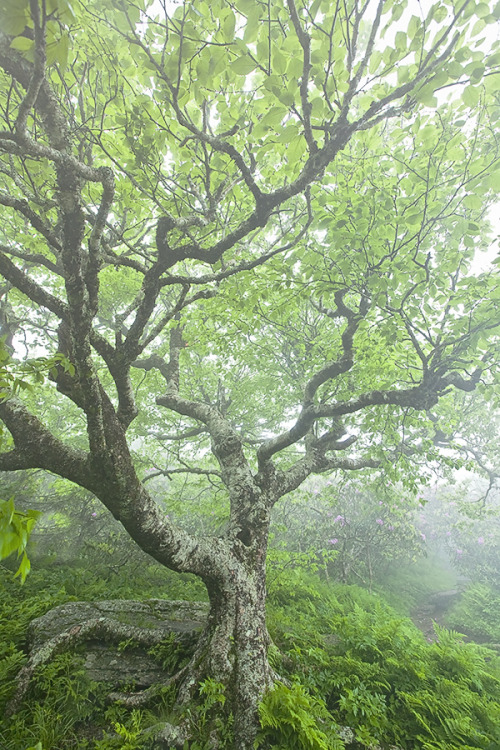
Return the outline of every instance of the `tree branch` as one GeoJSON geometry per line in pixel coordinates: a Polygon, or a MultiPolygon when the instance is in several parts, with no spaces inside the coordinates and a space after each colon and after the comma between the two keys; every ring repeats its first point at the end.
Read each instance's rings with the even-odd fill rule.
{"type": "Polygon", "coordinates": [[[308,147],[309,153],[313,154],[318,150],[318,146],[313,136],[311,125],[311,117],[312,105],[309,99],[308,91],[309,87],[309,77],[311,66],[310,36],[303,30],[298,15],[294,0],[287,0],[287,4],[294,29],[303,51],[303,66],[300,87],[300,92],[302,107],[302,120],[304,128],[304,134],[308,147]]]}

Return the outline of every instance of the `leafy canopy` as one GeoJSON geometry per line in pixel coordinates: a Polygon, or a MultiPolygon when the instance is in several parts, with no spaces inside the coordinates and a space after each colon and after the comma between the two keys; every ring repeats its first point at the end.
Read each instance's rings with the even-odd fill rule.
{"type": "Polygon", "coordinates": [[[29,357],[59,349],[48,383],[35,394],[24,394],[23,410],[7,398],[0,409],[12,438],[0,462],[5,470],[41,467],[88,487],[132,530],[141,526],[123,488],[143,511],[150,502],[137,474],[149,467],[173,480],[186,477],[187,494],[219,492],[230,500],[233,531],[253,520],[254,499],[264,490],[268,507],[314,472],[383,468],[388,476],[421,471],[416,454],[432,460],[441,449],[436,436],[451,421],[450,390],[492,386],[498,361],[499,285],[493,270],[475,272],[473,262],[488,245],[485,215],[498,187],[498,42],[485,54],[485,37],[500,16],[498,4],[437,1],[413,16],[406,2],[258,2],[243,0],[159,5],[153,2],[2,0],[0,48],[1,109],[0,164],[6,187],[0,194],[5,220],[1,230],[2,326],[13,351],[24,345],[29,357]],[[27,453],[28,435],[36,434],[41,449],[27,453]],[[71,440],[60,420],[75,426],[71,440]]]}

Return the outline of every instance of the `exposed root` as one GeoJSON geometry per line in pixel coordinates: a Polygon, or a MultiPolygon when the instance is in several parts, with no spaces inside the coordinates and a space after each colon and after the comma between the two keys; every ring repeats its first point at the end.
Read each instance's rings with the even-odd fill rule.
{"type": "Polygon", "coordinates": [[[58,654],[72,649],[86,640],[104,640],[112,642],[118,642],[131,639],[140,646],[149,648],[162,642],[167,637],[164,629],[141,628],[121,623],[105,617],[98,617],[74,626],[47,641],[32,655],[27,663],[20,671],[17,677],[17,688],[6,709],[6,717],[14,714],[18,709],[28,689],[36,669],[51,661],[58,654]]]}
{"type": "Polygon", "coordinates": [[[165,688],[175,685],[181,681],[187,671],[187,666],[181,669],[174,675],[160,684],[152,685],[151,687],[135,693],[128,693],[115,691],[108,694],[107,699],[110,702],[118,702],[129,708],[144,708],[152,705],[165,688]]]}
{"type": "MultiPolygon", "coordinates": [[[[226,708],[234,723],[234,730],[239,742],[247,750],[253,746],[252,738],[256,715],[255,701],[258,697],[259,686],[252,682],[252,668],[247,669],[250,679],[236,695],[233,673],[236,657],[240,658],[239,666],[247,664],[252,656],[245,641],[234,644],[223,629],[222,633],[214,633],[214,628],[207,628],[196,639],[196,647],[187,664],[169,676],[167,671],[161,681],[135,693],[122,692],[116,689],[109,693],[107,700],[117,702],[131,709],[149,707],[165,696],[164,689],[172,688],[171,697],[179,725],[162,722],[144,731],[144,741],[155,750],[181,750],[197,730],[193,723],[198,714],[196,706],[200,704],[200,713],[205,723],[206,740],[213,750],[219,748],[221,723],[204,704],[204,698],[199,692],[200,683],[209,676],[226,686],[228,700],[226,708]]],[[[85,641],[105,641],[115,644],[126,641],[146,650],[166,641],[170,633],[164,629],[146,628],[125,624],[104,616],[88,619],[70,627],[46,641],[36,650],[18,674],[16,691],[7,708],[7,715],[15,714],[28,691],[36,670],[53,660],[60,653],[70,651],[85,641]]],[[[267,649],[271,642],[268,636],[263,639],[262,648],[255,648],[257,666],[265,659],[265,673],[262,682],[261,692],[277,681],[286,682],[267,662],[267,649]]],[[[170,630],[175,642],[182,642],[187,634],[170,630]]],[[[175,649],[171,661],[172,672],[176,667],[175,649]]],[[[167,661],[171,652],[167,651],[167,661]]],[[[224,734],[228,728],[224,725],[224,734]]]]}

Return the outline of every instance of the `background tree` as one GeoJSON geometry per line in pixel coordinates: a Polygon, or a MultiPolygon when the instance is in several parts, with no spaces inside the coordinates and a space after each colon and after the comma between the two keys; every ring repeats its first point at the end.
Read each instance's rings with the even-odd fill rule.
{"type": "Polygon", "coordinates": [[[0,57],[3,129],[0,133],[3,220],[0,265],[6,335],[15,352],[61,351],[75,370],[59,366],[52,381],[66,403],[63,426],[46,413],[51,395],[2,401],[0,415],[12,439],[0,458],[2,471],[42,468],[86,488],[102,501],[142,549],[168,568],[198,575],[207,587],[212,610],[192,661],[179,677],[179,703],[190,700],[206,675],[227,686],[238,748],[253,748],[259,699],[276,677],[268,664],[265,616],[265,561],[271,509],[313,473],[381,467],[389,478],[416,465],[415,455],[434,451],[438,401],[454,388],[468,391],[491,380],[497,357],[498,282],[490,272],[470,275],[476,250],[486,246],[483,218],[498,181],[495,82],[500,57],[481,52],[483,30],[498,19],[498,8],[468,0],[436,4],[406,19],[404,2],[259,2],[219,0],[176,5],[103,1],[70,4],[65,0],[5,0],[1,5],[0,57]],[[197,535],[176,525],[152,496],[131,445],[169,477],[181,473],[198,489],[202,480],[227,498],[227,522],[218,536],[197,535]],[[463,97],[447,105],[442,96],[449,91],[463,97]]]}
{"type": "Polygon", "coordinates": [[[420,498],[398,486],[384,481],[381,475],[370,482],[369,477],[360,475],[355,480],[351,477],[337,482],[315,479],[282,501],[275,509],[273,516],[272,544],[268,561],[269,575],[269,586],[279,587],[283,571],[290,578],[289,568],[296,569],[300,577],[299,569],[315,567],[328,579],[348,584],[358,584],[372,590],[372,585],[387,580],[395,566],[408,566],[425,552],[425,535],[416,526],[420,498]]]}

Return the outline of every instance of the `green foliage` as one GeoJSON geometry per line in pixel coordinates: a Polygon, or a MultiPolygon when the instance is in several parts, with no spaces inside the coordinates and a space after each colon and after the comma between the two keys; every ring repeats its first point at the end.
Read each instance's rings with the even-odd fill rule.
{"type": "MultiPolygon", "coordinates": [[[[74,374],[74,367],[64,355],[58,353],[51,357],[42,357],[17,363],[12,360],[6,348],[4,339],[0,337],[0,401],[13,397],[23,390],[31,390],[30,379],[36,383],[43,382],[47,373],[54,375],[59,367],[66,373],[74,374]]],[[[29,538],[36,522],[40,515],[38,511],[31,509],[22,512],[15,508],[13,496],[8,501],[0,500],[0,560],[7,558],[15,552],[21,559],[16,575],[24,582],[30,570],[30,563],[26,549],[29,538]]],[[[0,445],[5,442],[3,430],[0,430],[0,445]]],[[[14,5],[9,9],[14,12],[14,5]]],[[[0,6],[0,18],[2,9],[0,6]]]]}
{"type": "Polygon", "coordinates": [[[32,574],[22,589],[13,581],[9,571],[0,568],[0,713],[3,713],[8,701],[11,697],[14,689],[13,677],[26,660],[24,649],[27,629],[31,620],[44,614],[53,607],[66,601],[70,598],[63,589],[61,581],[48,581],[46,576],[37,571],[32,574]]]}
{"type": "Polygon", "coordinates": [[[64,372],[74,376],[75,368],[65,355],[59,352],[51,356],[43,356],[25,360],[21,362],[12,359],[5,345],[4,339],[0,337],[0,401],[16,395],[23,391],[33,391],[32,383],[39,384],[44,382],[47,375],[56,376],[59,367],[64,372]]]}
{"type": "MultiPolygon", "coordinates": [[[[87,738],[106,735],[99,748],[133,746],[134,731],[138,737],[137,721],[141,721],[141,731],[157,721],[158,717],[148,712],[132,712],[114,704],[105,708],[105,686],[98,686],[87,681],[81,669],[81,660],[78,655],[62,654],[38,671],[32,688],[19,713],[4,722],[0,735],[0,741],[7,750],[14,750],[43,741],[43,750],[64,750],[76,747],[92,750],[95,741],[87,738]]],[[[25,645],[28,625],[31,621],[59,604],[73,600],[94,600],[114,598],[139,598],[158,597],[158,587],[165,593],[173,592],[173,598],[182,598],[183,581],[176,582],[174,574],[154,565],[132,572],[133,568],[120,567],[117,573],[100,578],[105,569],[105,563],[89,568],[84,559],[78,565],[66,563],[61,565],[53,561],[48,568],[37,565],[21,590],[6,570],[0,570],[0,714],[2,714],[15,688],[14,677],[26,660],[25,645]]],[[[190,645],[167,640],[151,650],[161,662],[179,665],[189,652],[190,645]]],[[[160,694],[158,701],[159,708],[164,702],[170,709],[174,696],[160,694]]],[[[185,592],[189,593],[189,580],[185,580],[185,592]]],[[[143,748],[142,738],[135,747],[143,748]]]]}
{"type": "MultiPolygon", "coordinates": [[[[262,728],[258,741],[282,749],[324,750],[344,747],[340,727],[352,726],[359,746],[393,744],[413,750],[494,750],[500,741],[500,660],[493,652],[473,644],[464,644],[457,634],[438,628],[436,643],[428,643],[409,621],[396,614],[381,598],[358,587],[335,585],[319,580],[316,573],[301,569],[298,576],[285,569],[280,577],[281,585],[270,594],[269,627],[276,645],[273,649],[275,668],[293,684],[280,684],[266,695],[260,710],[262,728]]],[[[132,750],[143,748],[148,728],[158,722],[158,711],[132,711],[115,704],[105,709],[103,691],[85,680],[78,656],[61,655],[41,670],[20,713],[5,723],[0,740],[7,750],[43,742],[43,750],[126,748],[132,750]],[[82,735],[82,726],[93,727],[92,732],[82,735]]],[[[68,598],[65,584],[80,598],[101,598],[104,590],[89,572],[69,585],[76,569],[51,567],[48,571],[36,569],[22,589],[3,572],[5,583],[0,595],[0,626],[3,648],[0,661],[0,697],[4,707],[13,691],[13,677],[25,659],[23,645],[28,621],[68,598]]],[[[232,722],[224,686],[208,678],[200,687],[200,703],[189,707],[187,715],[193,734],[188,750],[210,750],[210,733],[216,730],[229,748],[231,742],[232,722]]],[[[171,638],[150,651],[175,670],[187,656],[189,649],[171,638]]],[[[105,594],[109,597],[126,590],[125,581],[109,580],[105,594]]],[[[166,712],[171,716],[172,696],[167,696],[166,712]]],[[[487,602],[486,590],[474,606],[487,602]]],[[[136,584],[144,595],[144,582],[139,578],[136,584]]],[[[123,569],[123,579],[130,575],[123,569]]]]}
{"type": "Polygon", "coordinates": [[[201,700],[195,706],[186,708],[182,717],[187,720],[194,740],[185,743],[185,750],[211,750],[213,743],[212,736],[217,736],[221,749],[232,747],[234,738],[233,731],[233,716],[226,708],[226,686],[208,677],[199,684],[199,693],[201,700]]]}
{"type": "MultiPolygon", "coordinates": [[[[268,590],[277,601],[280,597],[280,589],[283,585],[283,598],[303,597],[305,593],[302,585],[304,581],[304,574],[312,574],[325,570],[327,565],[333,562],[339,553],[335,550],[329,549],[310,549],[306,551],[296,551],[281,543],[279,547],[273,545],[273,540],[271,540],[271,547],[268,554],[267,566],[268,574],[268,590]],[[297,588],[291,593],[290,584],[293,579],[297,582],[297,588]]],[[[317,592],[313,586],[308,593],[313,599],[318,597],[317,592]]]]}
{"type": "Polygon", "coordinates": [[[474,639],[496,644],[500,644],[500,622],[499,618],[500,606],[500,594],[498,589],[479,583],[470,585],[463,593],[446,616],[446,621],[449,626],[465,633],[474,639]]]}
{"type": "Polygon", "coordinates": [[[14,506],[14,499],[11,498],[7,501],[0,500],[0,560],[8,557],[12,554],[17,552],[18,557],[21,556],[21,561],[18,569],[15,575],[20,577],[23,584],[30,570],[30,562],[27,555],[26,549],[29,537],[38,518],[40,513],[34,510],[29,510],[25,513],[16,510],[14,506]]]}
{"type": "Polygon", "coordinates": [[[109,591],[113,589],[116,598],[164,598],[198,601],[207,599],[206,587],[193,575],[173,573],[155,562],[138,548],[121,526],[90,494],[59,479],[38,472],[27,476],[23,474],[3,478],[4,486],[16,496],[16,507],[20,512],[27,508],[36,510],[39,515],[37,524],[30,538],[29,555],[34,564],[42,566],[46,571],[41,577],[46,581],[48,577],[64,586],[67,593],[82,599],[109,599],[109,591]]]}
{"type": "MultiPolygon", "coordinates": [[[[497,2],[434,2],[415,15],[405,14],[407,1],[372,3],[218,0],[182,3],[110,0],[0,0],[1,207],[2,314],[13,346],[26,348],[26,364],[0,363],[0,410],[18,449],[12,462],[8,436],[1,466],[45,467],[89,488],[155,557],[204,576],[264,556],[235,545],[245,560],[231,558],[236,527],[253,538],[256,496],[263,512],[311,472],[356,468],[377,469],[383,481],[415,486],[438,457],[435,418],[446,435],[454,420],[450,410],[437,405],[454,388],[490,387],[498,376],[499,285],[493,271],[473,268],[479,250],[488,248],[487,213],[498,189],[498,42],[484,55],[484,30],[499,19],[497,2]],[[74,362],[58,356],[39,361],[35,354],[52,351],[55,332],[74,362]],[[35,414],[43,437],[35,460],[29,453],[35,414]],[[230,535],[221,545],[187,538],[185,533],[230,535]],[[166,481],[145,484],[151,469],[166,481]],[[22,395],[24,412],[7,400],[22,395]]],[[[277,686],[264,726],[278,744],[330,747],[336,720],[353,723],[360,743],[396,740],[407,745],[494,744],[498,704],[496,678],[453,639],[442,650],[426,644],[375,596],[316,583],[314,573],[372,584],[384,569],[419,551],[418,535],[401,507],[374,514],[372,493],[356,504],[347,492],[341,512],[324,523],[325,538],[276,551],[273,626],[286,653],[295,687],[277,686]],[[469,723],[457,715],[457,702],[467,707],[469,723]]],[[[192,596],[202,587],[159,571],[123,543],[123,537],[87,500],[69,498],[87,517],[90,543],[67,530],[86,527],[60,501],[44,522],[57,528],[45,551],[52,556],[65,534],[81,558],[61,573],[57,556],[49,575],[59,590],[45,600],[139,595],[192,596]]],[[[73,660],[60,657],[41,672],[21,714],[10,722],[8,742],[36,742],[59,748],[79,742],[77,722],[97,720],[97,702],[73,660]]],[[[224,744],[231,734],[230,697],[221,684],[207,679],[191,715],[195,746],[209,746],[213,729],[224,744]]],[[[147,717],[111,707],[100,726],[116,734],[103,742],[134,747],[147,717]]],[[[27,528],[7,502],[5,551],[26,548],[27,528]]],[[[5,698],[23,653],[20,639],[6,650],[5,698]]],[[[166,645],[156,653],[166,663],[184,658],[166,645]]],[[[45,592],[29,590],[37,603],[45,592]]]]}
{"type": "Polygon", "coordinates": [[[450,747],[461,747],[465,744],[493,747],[498,738],[500,684],[487,663],[489,655],[474,645],[466,646],[455,633],[439,630],[437,643],[426,645],[419,633],[415,634],[409,624],[393,618],[388,620],[376,614],[365,615],[357,607],[336,632],[341,640],[329,665],[333,678],[332,689],[326,704],[341,711],[347,723],[357,725],[356,733],[359,739],[368,743],[390,737],[396,744],[413,737],[425,746],[426,742],[450,743],[450,747]]]}
{"type": "MultiPolygon", "coordinates": [[[[82,725],[95,723],[97,727],[102,721],[103,692],[86,680],[81,668],[81,658],[77,655],[61,654],[38,671],[28,698],[17,714],[3,722],[0,738],[3,747],[7,750],[17,750],[41,742],[44,750],[57,750],[75,747],[82,725]]],[[[4,713],[5,707],[13,694],[15,686],[14,680],[16,673],[26,660],[25,647],[28,625],[34,618],[42,615],[53,607],[72,599],[64,589],[64,581],[71,581],[71,570],[59,571],[59,575],[36,569],[22,588],[17,585],[6,570],[0,570],[1,585],[0,592],[0,715],[4,713]]]]}
{"type": "Polygon", "coordinates": [[[500,660],[490,651],[474,644],[465,644],[459,635],[438,628],[436,643],[428,643],[410,621],[397,615],[381,598],[355,587],[330,586],[328,595],[323,585],[317,589],[322,592],[316,611],[308,610],[306,598],[296,598],[289,608],[280,604],[276,613],[270,617],[271,633],[284,652],[281,663],[290,675],[314,696],[323,701],[333,720],[340,725],[353,727],[358,742],[364,746],[387,743],[424,750],[462,750],[466,747],[495,749],[500,739],[500,660]]]}
{"type": "Polygon", "coordinates": [[[397,565],[397,569],[420,558],[425,552],[423,536],[416,525],[419,500],[418,496],[405,490],[401,485],[388,482],[385,474],[378,477],[335,481],[316,478],[305,485],[290,498],[285,499],[274,511],[274,524],[269,556],[269,587],[279,586],[279,579],[282,571],[292,567],[291,575],[296,575],[299,568],[322,571],[325,576],[344,583],[362,583],[368,588],[386,580],[397,565]]]}
{"type": "Polygon", "coordinates": [[[109,736],[101,740],[97,740],[93,746],[93,750],[111,750],[118,747],[122,750],[141,750],[144,746],[144,712],[137,710],[132,710],[128,719],[125,723],[117,721],[113,723],[113,729],[116,736],[109,736]]]}
{"type": "Polygon", "coordinates": [[[8,750],[17,750],[19,742],[30,744],[39,740],[45,750],[54,750],[73,747],[78,740],[79,728],[84,725],[96,720],[97,708],[104,697],[104,693],[87,680],[82,669],[82,661],[80,657],[68,654],[60,654],[51,662],[42,666],[36,673],[30,701],[5,724],[4,744],[8,750]]]}
{"type": "Polygon", "coordinates": [[[148,654],[152,656],[161,666],[171,674],[173,674],[179,669],[186,665],[193,652],[194,643],[188,643],[175,634],[170,634],[160,643],[154,646],[148,650],[148,654]]]}
{"type": "Polygon", "coordinates": [[[270,742],[272,750],[289,750],[292,746],[298,750],[341,750],[345,745],[340,739],[335,737],[336,726],[323,701],[310,695],[304,687],[298,683],[289,687],[283,684],[278,684],[268,691],[259,707],[259,714],[262,729],[256,743],[257,748],[263,743],[266,748],[270,742]]]}

